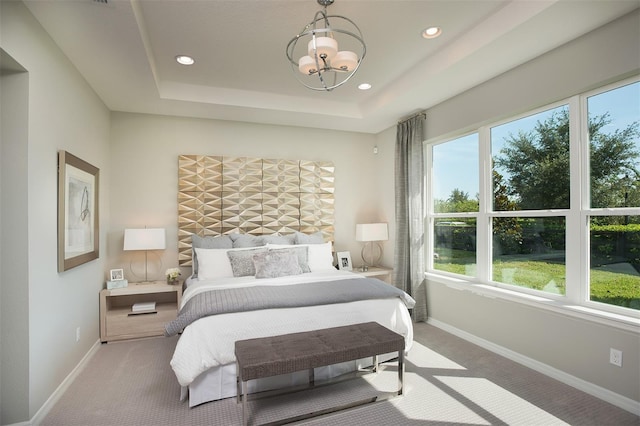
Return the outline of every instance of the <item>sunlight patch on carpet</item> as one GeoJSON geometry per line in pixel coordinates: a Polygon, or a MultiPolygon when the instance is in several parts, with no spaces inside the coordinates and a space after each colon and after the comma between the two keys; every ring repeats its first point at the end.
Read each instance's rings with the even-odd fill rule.
{"type": "Polygon", "coordinates": [[[466,370],[466,368],[456,363],[434,351],[419,343],[414,341],[411,349],[406,359],[418,367],[422,368],[445,369],[466,370]]]}
{"type": "Polygon", "coordinates": [[[406,418],[423,421],[467,424],[472,425],[490,425],[490,423],[459,401],[419,375],[412,373],[405,373],[406,383],[410,384],[405,388],[406,394],[400,398],[392,399],[391,402],[406,418]]]}
{"type": "Polygon", "coordinates": [[[507,424],[529,424],[533,418],[538,424],[550,426],[555,425],[568,425],[564,421],[539,408],[522,398],[486,379],[482,378],[465,377],[433,376],[461,395],[484,409],[507,424]]]}

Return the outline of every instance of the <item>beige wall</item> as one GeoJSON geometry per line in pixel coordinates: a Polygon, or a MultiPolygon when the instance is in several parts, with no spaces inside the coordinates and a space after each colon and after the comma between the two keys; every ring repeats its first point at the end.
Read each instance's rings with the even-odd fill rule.
{"type": "MultiPolygon", "coordinates": [[[[14,186],[3,177],[2,220],[6,222],[19,208],[24,227],[2,224],[2,238],[24,243],[24,252],[18,257],[25,270],[7,270],[6,265],[11,258],[3,244],[1,311],[3,324],[20,323],[7,332],[0,334],[2,365],[13,357],[23,360],[22,368],[3,368],[1,387],[2,425],[31,420],[98,339],[98,292],[102,288],[109,268],[128,267],[129,260],[122,251],[123,228],[131,226],[161,226],[167,229],[168,249],[162,253],[163,268],[177,264],[177,155],[182,154],[201,154],[320,160],[332,160],[336,167],[336,250],[350,250],[356,264],[360,246],[354,239],[356,222],[383,220],[379,186],[375,169],[379,163],[373,152],[375,136],[355,133],[208,120],[109,112],[22,4],[18,2],[0,2],[1,28],[0,47],[26,69],[29,81],[20,88],[27,102],[23,145],[17,145],[24,161],[23,167],[13,152],[1,161],[12,165],[14,186]],[[100,259],[62,273],[57,273],[57,152],[64,149],[100,168],[100,259]],[[13,204],[7,202],[6,186],[18,192],[13,204]],[[76,327],[80,327],[80,342],[75,341],[76,327]]],[[[9,152],[4,136],[8,127],[3,127],[2,154],[9,152]]]]}
{"type": "MultiPolygon", "coordinates": [[[[2,240],[16,241],[17,249],[24,250],[14,266],[25,269],[18,275],[6,275],[6,247],[3,251],[2,286],[2,320],[25,332],[2,334],[2,424],[30,420],[98,339],[98,293],[104,281],[106,237],[109,221],[109,188],[108,151],[110,118],[108,110],[36,21],[21,2],[1,1],[0,47],[28,72],[28,85],[21,95],[27,99],[24,135],[16,162],[23,162],[22,166],[16,167],[9,183],[3,179],[3,198],[5,188],[21,189],[15,204],[2,199],[3,218],[19,215],[19,221],[2,226],[2,240]],[[102,222],[100,248],[102,255],[99,259],[62,273],[57,273],[57,151],[66,150],[101,169],[100,217],[102,222]],[[12,354],[27,362],[27,368],[5,368],[5,349],[14,345],[20,353],[12,354]],[[19,312],[15,317],[5,310],[6,305],[17,306],[19,312]],[[80,341],[76,342],[76,327],[80,327],[80,341]],[[22,385],[8,391],[7,386],[17,383],[22,385]]],[[[3,135],[2,148],[9,146],[3,135]]],[[[14,159],[2,158],[3,164],[14,159]]]]}
{"type": "MultiPolygon", "coordinates": [[[[610,397],[628,408],[640,401],[640,331],[633,332],[505,300],[491,299],[471,292],[455,290],[432,280],[428,285],[428,308],[430,320],[444,325],[451,330],[488,345],[502,348],[543,367],[576,378],[600,396],[610,397]],[[609,364],[609,351],[611,347],[624,350],[624,361],[622,369],[609,364]]],[[[623,78],[640,73],[640,52],[638,27],[640,12],[636,11],[606,26],[432,108],[427,111],[426,131],[429,140],[438,139],[458,131],[473,129],[485,123],[514,115],[623,78]]],[[[395,139],[395,131],[389,129],[377,136],[377,143],[387,146],[395,139]]],[[[392,207],[390,196],[383,194],[386,211],[392,207]]],[[[382,168],[385,172],[393,167],[393,157],[382,168]]]]}
{"type": "MultiPolygon", "coordinates": [[[[4,407],[11,407],[13,418],[24,418],[28,413],[28,381],[29,361],[24,355],[28,353],[28,287],[25,283],[28,272],[28,244],[24,231],[27,227],[27,216],[23,214],[28,208],[27,198],[28,192],[26,179],[13,179],[24,174],[27,168],[28,126],[28,75],[10,56],[0,49],[0,143],[0,325],[0,414],[4,407]]],[[[5,421],[3,415],[0,422],[5,421]]]]}
{"type": "MultiPolygon", "coordinates": [[[[168,248],[162,255],[164,268],[177,264],[176,239],[177,157],[180,153],[320,160],[332,160],[336,167],[336,250],[349,250],[357,264],[361,245],[354,241],[355,224],[362,221],[393,221],[395,207],[393,191],[395,128],[373,135],[333,131],[125,113],[110,113],[20,2],[0,1],[0,47],[28,71],[27,141],[25,166],[10,178],[27,188],[17,204],[8,203],[4,191],[10,182],[2,175],[3,192],[0,237],[22,241],[24,252],[18,263],[25,274],[7,274],[7,245],[0,247],[3,261],[0,267],[2,322],[19,321],[25,333],[0,333],[0,355],[5,366],[8,345],[16,344],[17,356],[27,360],[19,369],[2,369],[0,401],[1,424],[30,420],[98,339],[98,295],[109,269],[127,266],[129,259],[121,252],[123,228],[133,226],[161,226],[167,228],[168,248]],[[100,259],[62,273],[56,273],[56,192],[56,153],[63,148],[101,169],[101,230],[100,259]],[[5,222],[21,206],[25,225],[12,227],[5,222]],[[27,311],[15,315],[4,307],[14,302],[27,311]],[[9,397],[6,384],[18,384],[9,397]],[[81,328],[80,342],[75,341],[76,326],[81,328]]],[[[535,359],[638,402],[638,374],[629,363],[637,362],[637,335],[543,311],[504,301],[499,303],[471,294],[464,294],[432,283],[429,290],[431,315],[435,319],[535,359]],[[601,359],[602,351],[615,344],[625,350],[625,368],[611,372],[601,359]],[[568,333],[576,339],[564,339],[568,333]]],[[[529,64],[429,110],[427,129],[430,138],[509,113],[530,108],[634,71],[638,68],[637,29],[637,14],[529,64]]],[[[385,245],[384,264],[392,266],[394,229],[390,226],[390,240],[385,245]]],[[[7,164],[4,125],[1,164],[7,164]]]]}
{"type": "MultiPolygon", "coordinates": [[[[372,153],[375,141],[374,135],[345,132],[200,119],[123,113],[112,113],[111,166],[114,171],[111,181],[112,210],[108,238],[108,268],[124,268],[128,280],[141,280],[130,271],[131,261],[134,260],[134,270],[138,272],[134,255],[122,251],[123,229],[129,227],[164,227],[167,233],[167,250],[161,253],[162,269],[151,263],[149,271],[155,272],[154,278],[160,278],[166,267],[177,266],[177,157],[181,154],[240,156],[263,158],[301,159],[334,162],[335,168],[335,251],[350,250],[354,264],[359,264],[360,245],[355,240],[355,224],[360,221],[386,220],[381,209],[380,188],[376,171],[378,157],[372,153]]],[[[191,271],[186,267],[183,273],[187,274],[191,271]]]]}
{"type": "Polygon", "coordinates": [[[461,331],[496,346],[507,349],[524,358],[525,364],[554,376],[558,371],[587,383],[578,383],[578,387],[595,394],[628,409],[640,398],[640,337],[638,333],[592,321],[499,298],[492,298],[452,288],[442,283],[431,281],[428,288],[430,318],[454,328],[454,332],[461,331]],[[609,364],[609,348],[615,348],[623,351],[623,368],[609,364]],[[595,385],[603,389],[594,388],[588,384],[595,385]]]}
{"type": "Polygon", "coordinates": [[[389,241],[384,243],[384,256],[382,260],[383,265],[393,268],[394,260],[394,248],[396,236],[395,227],[395,160],[396,128],[392,127],[376,135],[375,143],[378,149],[378,154],[376,160],[375,166],[377,177],[377,187],[378,195],[381,205],[380,220],[389,223],[389,241]]]}
{"type": "Polygon", "coordinates": [[[640,18],[638,10],[622,17],[617,20],[552,51],[429,109],[427,117],[426,134],[427,141],[464,129],[475,129],[482,124],[508,118],[588,90],[593,89],[637,73],[640,66],[640,49],[637,42],[640,38],[639,25],[640,18]]]}

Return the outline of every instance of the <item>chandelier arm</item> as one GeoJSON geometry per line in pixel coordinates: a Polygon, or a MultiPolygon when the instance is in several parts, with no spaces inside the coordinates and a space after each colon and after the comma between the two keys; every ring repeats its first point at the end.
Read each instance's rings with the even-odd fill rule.
{"type": "MultiPolygon", "coordinates": [[[[344,80],[339,83],[332,86],[326,86],[321,77],[320,79],[323,84],[323,87],[319,87],[313,86],[308,84],[304,81],[297,75],[301,74],[294,68],[294,64],[292,62],[291,66],[294,71],[294,75],[299,82],[304,86],[309,89],[316,91],[330,91],[345,84],[349,79],[351,79],[355,72],[359,67],[361,62],[359,61],[356,67],[352,73],[347,76],[344,80]]],[[[334,73],[334,79],[336,77],[334,73]]]]}
{"type": "Polygon", "coordinates": [[[324,80],[324,77],[322,72],[318,72],[318,76],[321,83],[323,87],[319,90],[329,91],[331,90],[324,80]]]}

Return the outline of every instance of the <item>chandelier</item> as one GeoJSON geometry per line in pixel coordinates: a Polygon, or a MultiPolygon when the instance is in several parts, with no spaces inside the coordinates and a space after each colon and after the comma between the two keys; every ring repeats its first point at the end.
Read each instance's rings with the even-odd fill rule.
{"type": "Polygon", "coordinates": [[[290,40],[286,48],[287,57],[298,80],[309,89],[320,91],[330,91],[344,84],[355,74],[366,54],[366,46],[359,28],[353,21],[343,16],[335,15],[327,15],[327,6],[332,4],[335,0],[316,0],[324,8],[316,13],[313,20],[305,26],[301,32],[290,40]],[[339,50],[338,42],[336,36],[340,37],[343,50],[339,50]],[[338,26],[330,24],[329,19],[338,26]]]}

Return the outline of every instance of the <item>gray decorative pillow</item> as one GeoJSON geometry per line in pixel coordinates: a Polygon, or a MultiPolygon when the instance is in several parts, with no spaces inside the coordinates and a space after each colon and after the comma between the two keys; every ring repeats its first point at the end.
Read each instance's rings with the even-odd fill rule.
{"type": "Polygon", "coordinates": [[[250,276],[254,276],[256,273],[255,267],[253,261],[253,256],[262,252],[267,252],[267,248],[258,248],[251,250],[229,251],[228,250],[227,255],[230,261],[234,277],[250,276]]]}
{"type": "Polygon", "coordinates": [[[319,231],[313,234],[306,234],[299,232],[295,232],[295,244],[324,244],[324,239],[322,233],[319,231]]]}
{"type": "Polygon", "coordinates": [[[283,252],[290,253],[296,256],[299,265],[302,273],[307,273],[311,272],[308,262],[308,246],[304,246],[285,248],[269,249],[269,252],[283,252]]]}
{"type": "Polygon", "coordinates": [[[256,254],[252,257],[256,272],[255,276],[257,279],[266,278],[275,278],[284,276],[297,275],[301,274],[302,271],[298,263],[297,256],[292,252],[284,250],[269,250],[269,251],[256,254]]]}
{"type": "Polygon", "coordinates": [[[197,278],[198,270],[198,265],[197,256],[195,252],[195,248],[210,249],[229,249],[233,247],[232,240],[226,235],[219,236],[213,237],[214,236],[201,237],[193,233],[191,237],[192,241],[192,261],[193,265],[192,270],[192,275],[197,278]]]}
{"type": "Polygon", "coordinates": [[[233,242],[233,248],[247,248],[263,246],[267,243],[263,241],[261,236],[257,236],[242,234],[230,234],[229,236],[233,242]]]}
{"type": "Polygon", "coordinates": [[[294,245],[295,236],[294,234],[284,235],[273,234],[271,235],[265,235],[261,236],[262,241],[266,244],[291,245],[294,245]]]}

